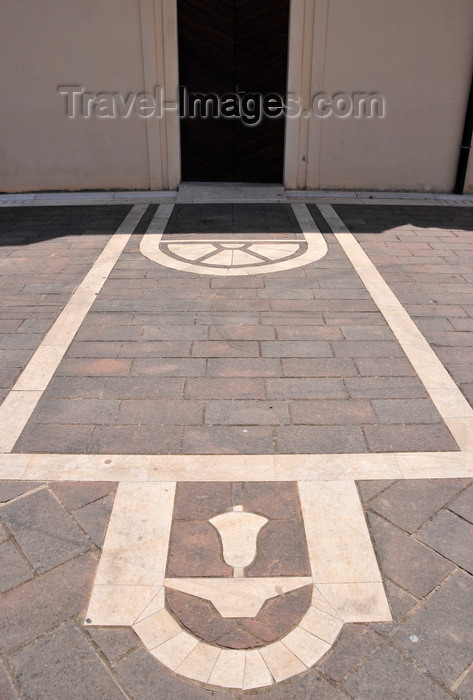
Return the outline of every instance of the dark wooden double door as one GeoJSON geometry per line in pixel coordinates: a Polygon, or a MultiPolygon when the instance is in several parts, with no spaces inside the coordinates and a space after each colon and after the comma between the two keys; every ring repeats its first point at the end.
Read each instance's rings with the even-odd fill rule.
{"type": "MultiPolygon", "coordinates": [[[[179,83],[189,93],[222,96],[240,91],[240,98],[249,93],[265,96],[272,93],[286,96],[289,0],[178,0],[179,44],[179,83]]],[[[240,118],[210,117],[190,117],[183,115],[181,121],[182,177],[184,181],[200,181],[281,183],[283,179],[285,117],[271,118],[264,116],[258,125],[246,125],[240,118]]]]}

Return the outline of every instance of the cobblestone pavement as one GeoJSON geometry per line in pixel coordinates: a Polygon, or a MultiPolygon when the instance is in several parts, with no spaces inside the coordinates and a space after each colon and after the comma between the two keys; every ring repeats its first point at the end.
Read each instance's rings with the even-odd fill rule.
{"type": "MultiPolygon", "coordinates": [[[[7,700],[141,700],[245,697],[380,700],[473,698],[473,473],[469,448],[461,452],[432,391],[423,382],[316,204],[307,207],[323,234],[329,252],[316,262],[266,274],[213,276],[157,265],[140,252],[140,241],[161,212],[157,205],[143,206],[143,215],[64,352],[28,414],[14,446],[0,458],[0,698],[7,700]],[[325,603],[324,629],[336,623],[332,646],[323,641],[316,663],[305,662],[304,647],[274,663],[266,650],[279,649],[291,630],[307,640],[304,624],[317,583],[304,483],[338,483],[345,463],[390,464],[402,453],[437,460],[440,478],[410,478],[404,474],[382,479],[355,476],[361,516],[372,543],[393,621],[348,622],[325,603]],[[93,586],[120,585],[120,575],[133,565],[122,545],[136,521],[149,522],[145,509],[131,507],[122,526],[117,509],[123,506],[122,474],[130,494],[157,484],[150,476],[153,456],[160,456],[168,484],[177,482],[172,502],[163,605],[180,634],[185,629],[215,654],[203,683],[190,648],[181,665],[149,651],[147,622],[158,608],[153,598],[149,614],[133,625],[86,623],[93,586]],[[225,596],[199,596],[199,582],[268,581],[295,582],[268,596],[257,614],[225,614],[225,596]],[[258,517],[254,553],[241,531],[237,545],[221,515],[258,517]],[[239,688],[216,682],[219,658],[238,660],[248,650],[239,688]],[[294,458],[294,479],[264,471],[255,455],[294,458]],[[232,475],[235,454],[248,461],[248,476],[232,475]],[[225,477],[212,477],[220,468],[212,457],[232,456],[225,477]],[[315,475],[316,458],[330,460],[324,478],[315,475]],[[267,659],[257,672],[248,666],[255,658],[267,659]],[[230,555],[239,549],[250,553],[245,561],[230,555]],[[248,677],[261,677],[261,685],[246,683],[248,677]]],[[[473,207],[404,203],[383,204],[333,203],[334,210],[359,242],[471,405],[473,397],[473,207]]],[[[2,399],[15,394],[15,382],[126,216],[133,204],[54,207],[0,207],[1,308],[0,313],[0,371],[2,399]]],[[[176,205],[163,240],[211,240],[218,235],[220,251],[245,239],[301,240],[305,233],[287,201],[280,204],[176,205]]],[[[363,543],[354,540],[353,551],[337,551],[327,503],[321,515],[321,551],[363,565],[363,543]]],[[[144,589],[157,552],[151,548],[134,583],[144,589]]],[[[137,550],[146,544],[139,532],[131,532],[137,550]]],[[[12,425],[1,414],[0,427],[12,425]]]]}

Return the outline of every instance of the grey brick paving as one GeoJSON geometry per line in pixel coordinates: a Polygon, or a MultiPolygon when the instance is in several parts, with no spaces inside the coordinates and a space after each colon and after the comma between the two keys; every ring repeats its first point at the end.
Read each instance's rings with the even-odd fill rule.
{"type": "Polygon", "coordinates": [[[28,698],[41,698],[77,700],[125,700],[126,696],[115,682],[111,674],[91,648],[84,637],[71,621],[63,625],[12,656],[11,664],[18,681],[28,698]]]}
{"type": "Polygon", "coordinates": [[[406,654],[424,667],[435,669],[435,676],[441,679],[449,688],[470,667],[473,644],[473,578],[464,572],[456,572],[429,599],[423,606],[410,617],[392,637],[393,643],[406,654]],[[410,636],[414,636],[419,640],[413,642],[410,636]]]}
{"type": "MultiPolygon", "coordinates": [[[[0,304],[0,368],[1,386],[11,388],[16,378],[73,292],[131,207],[120,205],[115,207],[90,206],[58,207],[24,207],[2,208],[0,215],[0,267],[3,289],[0,304]],[[5,367],[16,370],[9,374],[5,372],[5,367]]],[[[6,392],[0,392],[4,398],[6,392]]]]}
{"type": "MultiPolygon", "coordinates": [[[[28,451],[89,452],[95,451],[213,453],[217,450],[247,453],[250,445],[257,452],[379,451],[457,449],[398,343],[338,244],[328,236],[329,254],[314,266],[250,278],[217,278],[197,276],[158,266],[142,256],[138,249],[140,235],[133,235],[68,351],[14,450],[28,451]],[[234,426],[247,431],[241,444],[234,426]],[[323,435],[319,426],[327,425],[323,435]]],[[[225,226],[232,231],[235,223],[224,217],[242,215],[229,206],[209,221],[203,214],[207,207],[187,210],[200,217],[198,227],[225,226]]],[[[284,208],[263,206],[263,217],[286,216],[283,227],[295,224],[284,208]]]]}
{"type": "Polygon", "coordinates": [[[448,511],[442,511],[433,518],[433,520],[424,525],[417,534],[417,540],[423,542],[442,555],[452,561],[460,567],[471,574],[473,574],[473,524],[467,522],[456,515],[448,511]]]}
{"type": "Polygon", "coordinates": [[[47,571],[85,552],[91,547],[90,542],[70,519],[60,504],[45,490],[41,490],[0,507],[0,518],[15,538],[28,559],[37,572],[47,571]]]}
{"type": "MultiPolygon", "coordinates": [[[[154,266],[137,252],[138,236],[133,237],[39,405],[37,415],[46,417],[56,400],[68,422],[29,423],[15,449],[28,451],[156,453],[353,452],[382,449],[457,449],[374,304],[362,292],[359,281],[338,246],[330,242],[330,255],[317,266],[243,280],[199,278],[154,266]],[[276,345],[281,351],[273,357],[263,356],[276,345]],[[92,422],[78,424],[81,410],[92,422]]],[[[341,699],[473,698],[471,535],[473,527],[473,488],[470,480],[367,481],[359,484],[394,621],[390,623],[345,626],[332,651],[312,670],[275,687],[251,693],[216,691],[182,679],[158,664],[129,629],[81,628],[113,497],[114,484],[31,483],[3,482],[0,486],[0,512],[17,514],[0,526],[0,577],[7,589],[0,601],[0,697],[52,699],[125,697],[129,700],[169,698],[244,697],[341,699]]],[[[399,214],[379,212],[378,231],[359,238],[415,319],[468,397],[472,383],[470,339],[473,305],[467,285],[473,280],[469,258],[472,223],[459,207],[418,216],[410,230],[383,233],[399,223],[399,214]]],[[[85,275],[89,266],[81,263],[98,255],[100,234],[82,248],[62,250],[56,239],[42,244],[53,274],[34,278],[45,292],[44,298],[19,292],[32,279],[11,282],[12,295],[0,310],[0,332],[29,338],[4,344],[27,343],[44,332],[68,297],[68,281],[57,279],[50,251],[59,253],[58,274],[85,275]],[[80,264],[68,266],[72,250],[80,264]]],[[[7,389],[29,357],[29,349],[0,350],[0,389],[7,389]]],[[[8,255],[23,265],[25,247],[8,255]]]]}
{"type": "Polygon", "coordinates": [[[389,647],[384,647],[378,651],[352,676],[345,682],[344,687],[354,700],[402,700],[413,697],[417,700],[446,700],[451,696],[397,652],[389,647]]]}

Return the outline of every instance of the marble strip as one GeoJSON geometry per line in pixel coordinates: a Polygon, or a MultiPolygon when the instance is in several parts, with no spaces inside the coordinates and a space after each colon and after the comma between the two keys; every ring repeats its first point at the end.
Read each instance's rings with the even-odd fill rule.
{"type": "Polygon", "coordinates": [[[130,238],[133,231],[146,210],[147,204],[140,204],[133,207],[110,239],[85,277],[74,293],[22,372],[0,408],[0,452],[6,453],[11,451],[19,437],[79,328],[130,238]]]}
{"type": "Polygon", "coordinates": [[[424,337],[356,239],[342,221],[331,205],[320,204],[320,211],[332,229],[336,238],[377,306],[385,318],[392,331],[418,375],[461,450],[469,451],[473,450],[473,409],[424,337]]]}
{"type": "Polygon", "coordinates": [[[473,450],[466,452],[428,452],[396,453],[271,455],[211,455],[207,456],[169,455],[121,455],[22,453],[10,453],[0,454],[0,479],[19,479],[27,481],[49,480],[60,481],[88,481],[141,482],[156,483],[174,481],[209,482],[220,481],[292,481],[341,482],[380,479],[398,480],[412,478],[473,478],[473,450]]]}

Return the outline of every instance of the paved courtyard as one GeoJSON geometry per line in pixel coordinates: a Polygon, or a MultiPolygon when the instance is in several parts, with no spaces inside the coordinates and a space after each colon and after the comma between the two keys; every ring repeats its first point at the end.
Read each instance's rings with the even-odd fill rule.
{"type": "Polygon", "coordinates": [[[7,700],[137,700],[263,697],[328,700],[473,699],[473,200],[464,197],[324,196],[263,187],[185,187],[177,193],[0,196],[0,698],[7,700]]]}

